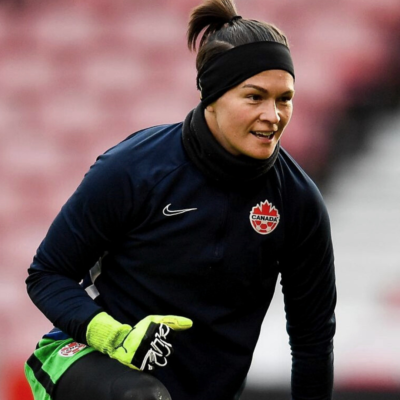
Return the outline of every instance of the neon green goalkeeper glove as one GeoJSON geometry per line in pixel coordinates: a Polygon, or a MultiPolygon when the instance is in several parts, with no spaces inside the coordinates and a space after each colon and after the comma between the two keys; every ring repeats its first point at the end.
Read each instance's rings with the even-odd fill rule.
{"type": "Polygon", "coordinates": [[[167,365],[167,357],[172,354],[173,349],[170,341],[173,331],[179,331],[189,329],[192,325],[192,321],[188,318],[177,316],[167,316],[151,315],[143,319],[132,328],[130,325],[122,324],[117,321],[105,312],[101,312],[94,317],[90,322],[87,329],[86,336],[87,342],[90,346],[103,353],[134,369],[150,371],[157,367],[163,367],[167,365]]]}

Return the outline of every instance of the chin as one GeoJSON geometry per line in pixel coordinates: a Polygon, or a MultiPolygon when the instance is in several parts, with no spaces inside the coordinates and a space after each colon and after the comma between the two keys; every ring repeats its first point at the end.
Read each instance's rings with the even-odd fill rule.
{"type": "Polygon", "coordinates": [[[274,148],[272,150],[266,151],[261,151],[249,152],[247,155],[252,158],[260,160],[265,160],[269,158],[273,155],[275,149],[275,145],[274,148]]]}
{"type": "Polygon", "coordinates": [[[243,155],[244,155],[251,158],[259,160],[265,160],[271,157],[273,153],[267,153],[269,154],[263,153],[264,154],[256,153],[243,153],[243,155]]]}

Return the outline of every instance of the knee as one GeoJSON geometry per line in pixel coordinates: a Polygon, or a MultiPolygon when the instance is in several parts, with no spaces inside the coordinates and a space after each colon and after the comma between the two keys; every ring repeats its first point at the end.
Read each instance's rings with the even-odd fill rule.
{"type": "Polygon", "coordinates": [[[140,378],[132,380],[128,378],[128,374],[120,378],[113,386],[113,391],[112,400],[171,400],[171,396],[165,386],[156,378],[146,373],[140,373],[140,378]]]}

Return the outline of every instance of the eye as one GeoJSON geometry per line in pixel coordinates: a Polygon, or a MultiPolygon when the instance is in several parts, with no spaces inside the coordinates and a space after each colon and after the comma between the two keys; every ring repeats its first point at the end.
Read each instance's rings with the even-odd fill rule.
{"type": "Polygon", "coordinates": [[[278,100],[284,103],[288,103],[288,102],[292,101],[293,97],[292,95],[285,95],[281,97],[278,100]]]}
{"type": "Polygon", "coordinates": [[[250,100],[254,102],[257,102],[262,100],[262,96],[258,94],[250,94],[246,97],[250,100]]]}

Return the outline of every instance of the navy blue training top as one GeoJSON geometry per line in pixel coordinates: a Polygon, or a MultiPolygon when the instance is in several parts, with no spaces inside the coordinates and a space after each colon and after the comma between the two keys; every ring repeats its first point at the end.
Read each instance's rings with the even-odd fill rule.
{"type": "Polygon", "coordinates": [[[333,339],[335,328],[334,310],[336,299],[333,254],[328,215],[322,197],[313,182],[282,148],[272,168],[260,179],[245,185],[224,185],[206,176],[189,157],[182,143],[182,123],[154,127],[138,132],[100,156],[84,177],[83,181],[54,220],[29,269],[28,292],[33,301],[54,325],[78,341],[84,343],[87,324],[99,311],[106,311],[120,322],[133,325],[148,315],[181,315],[194,320],[193,328],[175,335],[174,354],[166,367],[155,371],[154,375],[165,384],[174,400],[233,400],[248,372],[263,320],[269,306],[279,273],[284,297],[287,326],[293,358],[292,377],[292,399],[331,399],[333,376],[333,339]],[[90,270],[100,259],[101,273],[90,278],[90,270]],[[88,293],[80,282],[92,283],[96,278],[88,293]]]}

